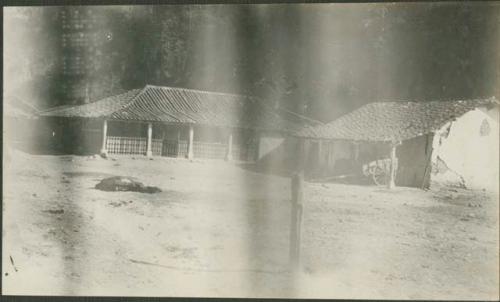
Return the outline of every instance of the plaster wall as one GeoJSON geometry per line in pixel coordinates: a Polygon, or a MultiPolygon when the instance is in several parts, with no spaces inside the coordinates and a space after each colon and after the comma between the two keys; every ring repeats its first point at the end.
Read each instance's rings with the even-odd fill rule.
{"type": "Polygon", "coordinates": [[[474,189],[483,189],[498,192],[499,180],[499,140],[498,107],[487,111],[479,109],[468,112],[456,120],[447,124],[437,131],[433,141],[432,166],[431,184],[448,184],[452,183],[474,189]]]}

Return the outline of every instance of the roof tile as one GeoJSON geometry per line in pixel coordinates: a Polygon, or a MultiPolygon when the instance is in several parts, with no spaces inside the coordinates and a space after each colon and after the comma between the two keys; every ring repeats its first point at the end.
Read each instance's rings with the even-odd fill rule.
{"type": "Polygon", "coordinates": [[[144,88],[129,91],[125,93],[107,98],[91,103],[75,106],[67,106],[52,108],[41,113],[42,116],[75,117],[81,117],[92,118],[105,117],[118,120],[134,120],[154,122],[177,123],[190,123],[214,126],[248,128],[264,130],[296,131],[301,127],[299,123],[284,118],[258,99],[248,96],[195,90],[180,88],[153,86],[149,85],[144,88]]]}
{"type": "Polygon", "coordinates": [[[408,139],[434,131],[440,128],[446,123],[455,119],[469,111],[479,107],[489,106],[500,103],[493,97],[488,99],[483,99],[452,101],[406,102],[401,101],[391,102],[376,102],[365,105],[327,124],[314,127],[309,125],[297,132],[295,136],[323,139],[341,139],[361,141],[399,141],[408,139]]]}

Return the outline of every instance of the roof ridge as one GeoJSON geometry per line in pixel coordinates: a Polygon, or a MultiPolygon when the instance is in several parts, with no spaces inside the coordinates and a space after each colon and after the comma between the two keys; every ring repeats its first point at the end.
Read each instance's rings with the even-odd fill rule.
{"type": "MultiPolygon", "coordinates": [[[[145,93],[147,85],[146,87],[138,89],[137,88],[138,92],[135,95],[131,97],[129,101],[123,106],[119,109],[112,113],[116,113],[117,112],[125,109],[132,105],[136,101],[139,96],[145,93]]],[[[135,90],[133,89],[125,93],[130,93],[130,91],[135,90]]]]}
{"type": "Polygon", "coordinates": [[[322,126],[306,127],[296,135],[314,138],[359,140],[372,141],[386,141],[390,139],[407,140],[438,129],[448,122],[456,119],[468,112],[483,107],[500,104],[495,96],[490,97],[460,100],[420,101],[421,102],[411,101],[371,102],[353,110],[322,126]]]}
{"type": "Polygon", "coordinates": [[[300,114],[288,109],[280,107],[276,109],[272,106],[271,105],[266,103],[267,102],[264,102],[260,103],[260,105],[266,108],[270,109],[270,111],[278,115],[279,117],[280,113],[277,111],[282,111],[286,113],[290,114],[299,118],[300,119],[305,120],[309,122],[315,123],[318,125],[325,125],[325,123],[315,119],[307,117],[307,116],[300,114]]]}
{"type": "Polygon", "coordinates": [[[428,101],[412,99],[414,100],[381,100],[368,103],[362,106],[378,103],[433,103],[454,102],[460,102],[481,101],[494,101],[498,102],[498,101],[495,96],[492,96],[488,97],[473,98],[467,99],[439,99],[428,101]]]}
{"type": "Polygon", "coordinates": [[[203,93],[214,94],[230,96],[246,97],[247,98],[254,99],[257,97],[253,96],[244,94],[240,94],[223,92],[212,91],[204,90],[189,88],[180,87],[166,86],[160,86],[156,85],[146,84],[147,85],[143,88],[152,88],[169,89],[180,90],[192,92],[198,92],[203,93]]]}
{"type": "Polygon", "coordinates": [[[41,114],[49,113],[56,110],[64,109],[72,107],[75,107],[83,105],[84,104],[79,105],[75,105],[67,104],[66,105],[62,105],[56,106],[41,110],[38,112],[41,114]]]}

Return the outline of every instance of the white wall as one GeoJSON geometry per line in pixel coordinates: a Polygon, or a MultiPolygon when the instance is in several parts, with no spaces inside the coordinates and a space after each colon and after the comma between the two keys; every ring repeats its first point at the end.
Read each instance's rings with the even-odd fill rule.
{"type": "Polygon", "coordinates": [[[259,143],[258,158],[261,159],[266,156],[271,154],[272,152],[277,150],[283,143],[285,139],[281,136],[262,135],[260,138],[259,143]]]}
{"type": "Polygon", "coordinates": [[[440,173],[436,174],[434,167],[431,181],[439,183],[456,180],[460,178],[464,181],[466,187],[474,189],[485,189],[496,192],[498,191],[499,181],[499,130],[498,117],[499,111],[497,107],[487,112],[484,110],[478,109],[468,112],[452,123],[448,134],[446,137],[446,129],[449,124],[445,126],[436,133],[433,144],[432,162],[434,166],[439,162],[438,157],[444,162],[449,169],[446,173],[440,173]],[[481,126],[486,119],[489,126],[489,134],[481,136],[480,132],[481,126]]]}

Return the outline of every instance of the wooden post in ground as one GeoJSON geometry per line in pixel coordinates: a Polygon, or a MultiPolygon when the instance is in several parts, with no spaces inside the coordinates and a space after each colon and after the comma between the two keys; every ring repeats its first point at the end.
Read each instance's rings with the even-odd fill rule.
{"type": "Polygon", "coordinates": [[[303,208],[302,202],[303,200],[303,172],[298,172],[292,176],[291,183],[291,191],[292,195],[290,236],[290,240],[289,255],[290,265],[291,269],[295,271],[299,269],[300,265],[300,257],[301,235],[302,214],[303,208]]]}
{"type": "Polygon", "coordinates": [[[106,141],[107,143],[107,120],[105,119],[103,120],[102,137],[102,144],[101,148],[100,153],[101,154],[106,156],[107,154],[106,141]]]}
{"type": "Polygon", "coordinates": [[[395,187],[396,167],[396,160],[397,162],[396,155],[396,148],[399,143],[395,142],[391,142],[390,161],[390,165],[389,178],[387,184],[388,189],[392,189],[395,187]]]}
{"type": "Polygon", "coordinates": [[[188,148],[188,152],[187,156],[189,160],[190,160],[194,158],[193,146],[194,138],[194,129],[193,125],[189,125],[189,133],[188,148]]]}
{"type": "Polygon", "coordinates": [[[297,172],[292,175],[291,182],[291,220],[290,231],[289,254],[289,264],[292,271],[298,271],[300,267],[300,258],[301,236],[302,215],[303,209],[303,197],[304,179],[305,153],[305,140],[300,138],[298,146],[298,153],[297,164],[298,162],[297,172]]]}
{"type": "Polygon", "coordinates": [[[148,157],[152,157],[152,123],[148,123],[147,136],[147,147],[146,156],[148,157]]]}
{"type": "Polygon", "coordinates": [[[227,145],[225,160],[227,161],[231,161],[233,159],[232,154],[232,150],[233,136],[231,131],[228,136],[227,145]]]}

